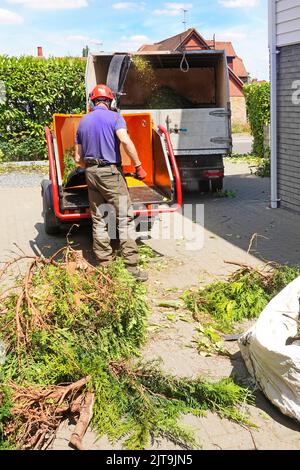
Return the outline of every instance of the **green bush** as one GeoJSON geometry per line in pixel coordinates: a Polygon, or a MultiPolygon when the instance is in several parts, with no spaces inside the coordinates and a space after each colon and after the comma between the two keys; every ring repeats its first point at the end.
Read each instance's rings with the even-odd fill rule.
{"type": "Polygon", "coordinates": [[[261,157],[265,154],[264,141],[264,126],[270,124],[270,83],[266,82],[254,83],[244,86],[244,91],[246,99],[248,120],[250,124],[251,132],[254,138],[252,153],[257,156],[261,157]]]}
{"type": "Polygon", "coordinates": [[[30,137],[18,143],[16,143],[12,140],[1,142],[0,140],[0,162],[23,161],[32,161],[43,160],[47,157],[46,141],[42,138],[36,138],[30,137]]]}
{"type": "Polygon", "coordinates": [[[4,103],[0,103],[0,142],[3,159],[7,161],[18,160],[34,160],[46,157],[44,131],[44,127],[51,124],[53,113],[79,113],[85,111],[85,84],[84,79],[86,62],[79,58],[55,58],[43,59],[25,56],[15,57],[0,56],[0,81],[5,84],[6,98],[4,103]]]}

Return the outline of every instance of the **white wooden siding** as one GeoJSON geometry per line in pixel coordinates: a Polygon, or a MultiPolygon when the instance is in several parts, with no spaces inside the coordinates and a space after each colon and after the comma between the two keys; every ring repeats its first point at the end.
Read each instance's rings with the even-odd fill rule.
{"type": "Polygon", "coordinates": [[[300,43],[300,0],[272,0],[276,2],[276,24],[277,46],[283,46],[293,44],[300,43]]]}

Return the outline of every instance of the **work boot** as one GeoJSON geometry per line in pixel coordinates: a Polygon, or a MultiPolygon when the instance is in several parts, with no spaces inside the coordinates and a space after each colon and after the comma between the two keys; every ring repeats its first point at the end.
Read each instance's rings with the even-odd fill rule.
{"type": "Polygon", "coordinates": [[[109,260],[111,261],[97,261],[95,267],[98,269],[104,269],[108,268],[111,264],[113,260],[109,260]]]}
{"type": "Polygon", "coordinates": [[[137,266],[126,266],[127,271],[138,281],[142,282],[146,282],[148,279],[148,274],[144,271],[140,270],[137,266]]]}

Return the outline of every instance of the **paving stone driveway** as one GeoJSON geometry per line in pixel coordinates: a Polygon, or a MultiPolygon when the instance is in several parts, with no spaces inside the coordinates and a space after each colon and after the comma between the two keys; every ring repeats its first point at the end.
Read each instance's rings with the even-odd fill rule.
{"type": "MultiPolygon", "coordinates": [[[[269,180],[251,176],[247,164],[226,164],[227,177],[225,187],[234,198],[218,198],[214,196],[187,195],[185,201],[193,204],[200,203],[205,206],[205,246],[196,252],[187,251],[184,242],[153,240],[148,243],[169,261],[167,268],[159,272],[151,272],[150,283],[158,283],[158,291],[175,287],[181,290],[199,283],[226,276],[234,267],[225,263],[224,260],[260,264],[262,258],[283,263],[300,263],[300,216],[282,209],[274,210],[269,209],[269,180]],[[253,244],[251,254],[247,254],[250,239],[254,232],[258,234],[257,242],[253,244]]],[[[187,423],[193,426],[204,449],[300,449],[299,432],[300,428],[298,424],[280,414],[259,392],[255,406],[250,407],[251,418],[259,427],[251,432],[237,425],[221,419],[209,412],[205,418],[186,417],[187,423]]],[[[44,234],[42,219],[42,205],[39,188],[0,188],[1,207],[0,259],[7,259],[20,248],[28,253],[51,255],[65,244],[65,234],[58,237],[50,237],[44,234]]],[[[201,373],[217,378],[236,374],[242,379],[248,377],[238,350],[230,359],[201,358],[192,350],[184,347],[187,338],[193,334],[190,324],[181,322],[174,325],[173,330],[168,330],[168,337],[156,335],[153,342],[151,338],[145,350],[146,358],[155,357],[158,352],[163,359],[166,369],[174,373],[195,375],[201,373]]],[[[91,233],[88,227],[73,230],[72,239],[88,258],[92,257],[91,246],[91,233]]],[[[72,427],[64,423],[53,448],[60,449],[68,449],[67,441],[72,427]]],[[[110,444],[105,440],[95,443],[94,435],[90,432],[86,434],[85,446],[90,449],[111,449],[110,444]]],[[[166,449],[174,447],[166,442],[154,443],[154,448],[166,449]]]]}

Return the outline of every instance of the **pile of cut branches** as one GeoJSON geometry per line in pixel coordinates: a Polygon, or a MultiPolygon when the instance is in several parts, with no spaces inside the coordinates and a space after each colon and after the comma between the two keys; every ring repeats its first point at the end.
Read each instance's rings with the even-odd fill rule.
{"type": "MultiPolygon", "coordinates": [[[[121,440],[125,449],[141,449],[149,445],[150,439],[165,437],[185,447],[196,446],[192,433],[181,426],[178,419],[183,412],[198,415],[209,409],[238,422],[248,423],[241,406],[249,399],[249,392],[237,385],[230,379],[213,384],[201,379],[180,379],[163,374],[157,364],[137,363],[136,357],[145,339],[145,330],[148,311],[145,288],[128,274],[121,261],[113,263],[105,270],[99,270],[87,264],[75,251],[69,247],[60,252],[63,258],[58,261],[58,253],[50,259],[30,257],[27,272],[19,277],[17,284],[2,293],[0,297],[0,343],[4,345],[6,357],[0,363],[0,449],[16,448],[23,449],[47,449],[53,441],[57,430],[64,419],[71,419],[77,423],[70,442],[75,447],[81,449],[84,435],[90,423],[98,436],[107,435],[111,442],[121,440]]],[[[3,266],[2,276],[16,263],[23,261],[21,257],[3,266]]]]}
{"type": "Polygon", "coordinates": [[[270,264],[260,269],[248,266],[244,266],[229,277],[228,281],[214,282],[205,287],[195,291],[188,291],[183,295],[187,308],[192,311],[197,321],[203,321],[206,317],[206,323],[210,323],[213,319],[213,325],[218,331],[225,332],[231,332],[236,322],[246,319],[256,318],[262,311],[273,297],[279,293],[284,287],[300,275],[300,266],[282,266],[275,264],[270,264]]]}

